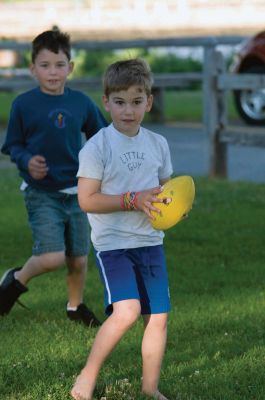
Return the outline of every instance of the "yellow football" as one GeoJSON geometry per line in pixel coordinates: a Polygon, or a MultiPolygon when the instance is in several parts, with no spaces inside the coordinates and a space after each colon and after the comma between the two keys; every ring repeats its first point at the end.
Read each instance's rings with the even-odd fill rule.
{"type": "Polygon", "coordinates": [[[161,230],[165,230],[170,228],[182,220],[188,213],[191,210],[195,195],[195,186],[192,177],[188,176],[180,176],[170,180],[164,184],[164,190],[156,196],[159,198],[171,198],[171,202],[169,204],[163,203],[153,203],[155,207],[162,211],[159,213],[152,211],[151,213],[155,218],[155,220],[150,220],[152,226],[156,229],[161,230]]]}

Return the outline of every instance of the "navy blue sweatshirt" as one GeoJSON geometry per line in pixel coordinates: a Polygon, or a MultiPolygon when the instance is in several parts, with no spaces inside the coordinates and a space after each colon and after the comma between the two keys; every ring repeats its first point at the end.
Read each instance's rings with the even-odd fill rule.
{"type": "Polygon", "coordinates": [[[5,154],[10,155],[11,160],[16,163],[21,176],[27,184],[40,189],[53,192],[77,185],[78,154],[82,146],[82,137],[81,132],[85,133],[87,139],[107,124],[101,112],[88,96],[78,91],[66,88],[63,95],[49,95],[42,92],[38,87],[18,96],[13,102],[10,115],[5,142],[1,150],[5,154]],[[41,155],[45,157],[49,169],[46,177],[40,180],[33,179],[28,172],[28,162],[33,155],[41,155]]]}

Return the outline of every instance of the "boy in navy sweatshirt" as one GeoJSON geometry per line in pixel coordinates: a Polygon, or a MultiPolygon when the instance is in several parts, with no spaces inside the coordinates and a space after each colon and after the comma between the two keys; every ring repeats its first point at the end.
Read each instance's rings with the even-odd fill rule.
{"type": "Polygon", "coordinates": [[[68,269],[67,281],[68,287],[68,300],[66,314],[72,320],[81,322],[88,326],[97,326],[101,324],[83,302],[83,294],[87,265],[87,256],[89,249],[89,227],[86,214],[79,207],[77,196],[77,186],[78,154],[82,145],[82,132],[89,138],[106,124],[104,117],[89,97],[78,91],[65,87],[66,81],[74,66],[70,56],[71,48],[69,35],[58,30],[50,30],[40,34],[32,41],[32,62],[30,69],[39,86],[18,96],[13,102],[5,142],[2,148],[3,153],[9,155],[12,161],[16,163],[20,175],[23,179],[21,186],[23,192],[33,239],[32,255],[21,268],[13,268],[5,272],[0,283],[0,315],[7,315],[20,295],[28,290],[27,285],[32,278],[57,269],[65,263],[68,269]]]}

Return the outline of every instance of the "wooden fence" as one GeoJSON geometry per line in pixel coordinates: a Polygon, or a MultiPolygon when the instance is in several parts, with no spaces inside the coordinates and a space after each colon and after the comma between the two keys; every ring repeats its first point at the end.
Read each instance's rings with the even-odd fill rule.
{"type": "MultiPolygon", "coordinates": [[[[225,37],[218,37],[174,38],[121,41],[77,42],[72,44],[75,49],[93,50],[98,49],[115,49],[172,47],[203,47],[203,70],[201,74],[193,73],[156,74],[155,79],[156,102],[154,108],[154,116],[157,121],[163,121],[164,117],[163,93],[164,89],[169,87],[174,88],[184,87],[196,81],[201,81],[203,86],[203,128],[208,138],[208,175],[225,177],[227,173],[227,143],[265,147],[265,134],[260,133],[250,134],[244,130],[235,132],[227,130],[227,104],[226,95],[228,90],[243,89],[259,89],[265,86],[265,75],[247,74],[242,75],[230,74],[226,71],[224,57],[218,49],[219,45],[233,46],[245,39],[241,36],[225,37]]],[[[0,79],[0,90],[6,90],[23,89],[32,82],[24,80],[18,77],[10,79],[0,79]]],[[[98,88],[102,86],[100,79],[86,78],[72,81],[71,85],[84,89],[98,88]]],[[[29,43],[0,42],[0,49],[10,49],[19,51],[30,48],[29,43]]]]}

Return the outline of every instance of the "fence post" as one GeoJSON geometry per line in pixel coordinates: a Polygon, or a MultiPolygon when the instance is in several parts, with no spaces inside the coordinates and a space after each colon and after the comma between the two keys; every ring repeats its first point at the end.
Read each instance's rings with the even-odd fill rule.
{"type": "Polygon", "coordinates": [[[220,141],[220,134],[225,130],[227,123],[227,112],[226,91],[218,89],[217,83],[218,81],[218,74],[225,72],[225,62],[221,52],[216,50],[214,45],[204,47],[204,60],[203,83],[203,117],[204,127],[208,140],[208,172],[209,176],[227,177],[227,144],[220,141]]]}

